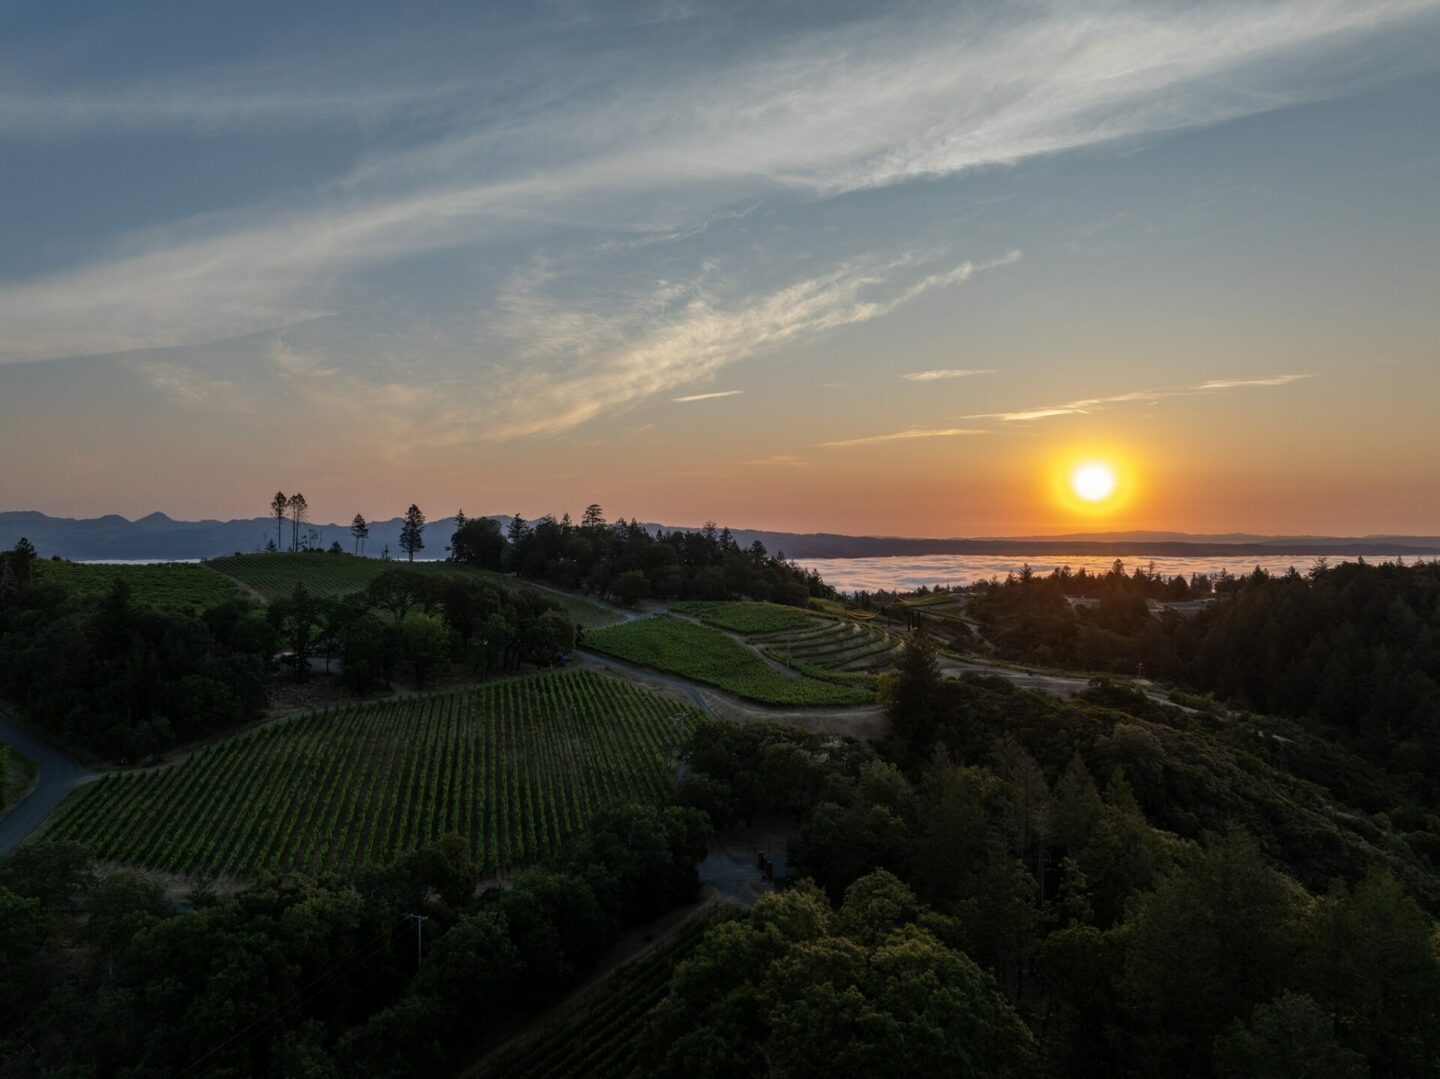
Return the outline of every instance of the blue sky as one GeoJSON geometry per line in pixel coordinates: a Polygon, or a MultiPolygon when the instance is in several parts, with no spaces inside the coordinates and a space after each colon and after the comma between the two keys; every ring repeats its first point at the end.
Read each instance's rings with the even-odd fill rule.
{"type": "Polygon", "coordinates": [[[1371,3],[886,5],[841,4],[3,5],[0,76],[0,455],[0,505],[72,513],[250,515],[277,486],[304,489],[319,517],[384,514],[415,499],[442,512],[576,510],[596,498],[617,512],[684,523],[717,516],[740,525],[957,534],[1071,529],[1074,524],[1044,493],[1048,471],[1079,452],[1103,452],[1125,463],[1140,493],[1115,526],[1286,531],[1436,531],[1433,421],[1440,185],[1440,2],[1371,3]]]}

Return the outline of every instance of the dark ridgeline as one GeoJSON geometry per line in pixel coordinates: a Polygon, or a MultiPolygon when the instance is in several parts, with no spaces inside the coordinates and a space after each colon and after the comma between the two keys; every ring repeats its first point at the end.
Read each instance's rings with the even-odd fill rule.
{"type": "MultiPolygon", "coordinates": [[[[737,544],[745,548],[758,541],[769,550],[783,550],[792,558],[915,556],[937,554],[989,554],[1022,557],[1099,555],[1201,557],[1297,555],[1306,557],[1363,555],[1377,559],[1440,554],[1440,537],[1410,536],[1336,537],[1188,536],[1165,533],[1082,534],[1075,537],[959,538],[919,538],[785,532],[737,528],[730,531],[737,544]]],[[[278,528],[273,505],[270,516],[235,520],[178,521],[158,512],[132,522],[115,514],[91,519],[58,518],[32,511],[0,511],[0,550],[26,535],[43,550],[70,559],[198,559],[266,549],[267,538],[283,550],[291,545],[278,528]]],[[[397,549],[404,516],[371,523],[377,545],[397,549]]],[[[351,543],[350,524],[312,524],[321,547],[351,543]]],[[[641,522],[639,526],[651,532],[698,532],[704,529],[641,522]]],[[[492,515],[504,531],[516,517],[492,515]]],[[[289,513],[288,503],[277,522],[283,524],[289,513]]]]}

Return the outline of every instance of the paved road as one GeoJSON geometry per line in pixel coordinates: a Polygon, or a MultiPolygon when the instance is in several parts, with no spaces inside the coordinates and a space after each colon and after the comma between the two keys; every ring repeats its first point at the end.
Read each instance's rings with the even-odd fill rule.
{"type": "MultiPolygon", "coordinates": [[[[940,656],[938,661],[943,673],[952,677],[967,673],[991,674],[1005,678],[1021,688],[1040,691],[1064,697],[1071,697],[1088,688],[1091,680],[1088,676],[1053,675],[1027,671],[997,665],[959,660],[940,656]]],[[[1195,709],[1175,702],[1158,690],[1150,688],[1155,683],[1136,678],[1135,685],[1148,699],[1156,703],[1191,714],[1197,714],[1195,709]]]]}
{"type": "Polygon", "coordinates": [[[713,718],[719,718],[699,691],[696,684],[682,678],[665,674],[655,670],[613,659],[594,652],[581,649],[576,651],[581,664],[606,670],[636,680],[644,680],[666,686],[688,696],[696,706],[713,718]]]}
{"type": "Polygon", "coordinates": [[[958,660],[947,657],[939,657],[938,662],[944,674],[957,676],[966,673],[995,675],[1007,679],[1021,688],[1041,691],[1061,696],[1073,696],[1089,686],[1089,678],[1042,674],[990,664],[958,660]]]}
{"type": "Polygon", "coordinates": [[[14,723],[0,712],[0,741],[12,746],[35,763],[37,767],[36,787],[0,822],[0,853],[7,852],[23,840],[47,818],[73,789],[98,777],[84,769],[62,752],[14,723]]]}

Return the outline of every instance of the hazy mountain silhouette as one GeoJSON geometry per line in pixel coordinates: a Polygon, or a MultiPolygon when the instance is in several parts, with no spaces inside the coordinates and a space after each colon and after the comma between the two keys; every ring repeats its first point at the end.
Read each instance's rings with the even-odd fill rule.
{"type": "MultiPolygon", "coordinates": [[[[1379,557],[1440,555],[1440,536],[1373,535],[1360,537],[1272,536],[1243,533],[1203,534],[1145,531],[1037,536],[965,538],[921,538],[731,529],[737,541],[746,546],[758,539],[771,551],[792,558],[907,556],[935,554],[1038,554],[1197,555],[1293,554],[1302,555],[1363,555],[1379,557]]],[[[266,540],[277,535],[274,518],[180,521],[158,511],[133,521],[114,514],[88,519],[54,517],[35,511],[0,511],[0,549],[7,549],[25,535],[45,558],[55,554],[68,559],[194,559],[264,549],[266,540]]],[[[367,552],[377,556],[387,545],[397,553],[401,517],[371,522],[367,552]]],[[[453,526],[450,517],[431,520],[422,557],[443,558],[453,526]]],[[[306,524],[305,532],[314,531],[322,548],[338,541],[347,552],[352,546],[348,524],[306,524]]],[[[491,515],[504,526],[512,519],[507,515],[491,515]]],[[[674,527],[647,523],[646,529],[674,527]]],[[[283,536],[288,544],[288,521],[283,536]]]]}

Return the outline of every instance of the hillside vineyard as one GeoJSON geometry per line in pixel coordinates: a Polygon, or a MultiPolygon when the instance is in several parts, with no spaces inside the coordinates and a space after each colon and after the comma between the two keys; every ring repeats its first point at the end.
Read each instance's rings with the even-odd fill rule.
{"type": "Polygon", "coordinates": [[[671,750],[695,720],[694,710],[617,680],[581,670],[489,684],[476,690],[327,709],[222,742],[173,767],[107,777],[73,797],[47,838],[85,841],[105,860],[173,872],[248,876],[262,871],[343,872],[385,863],[455,832],[466,839],[477,863],[491,870],[541,858],[606,803],[662,800],[671,786],[671,750]]]}

